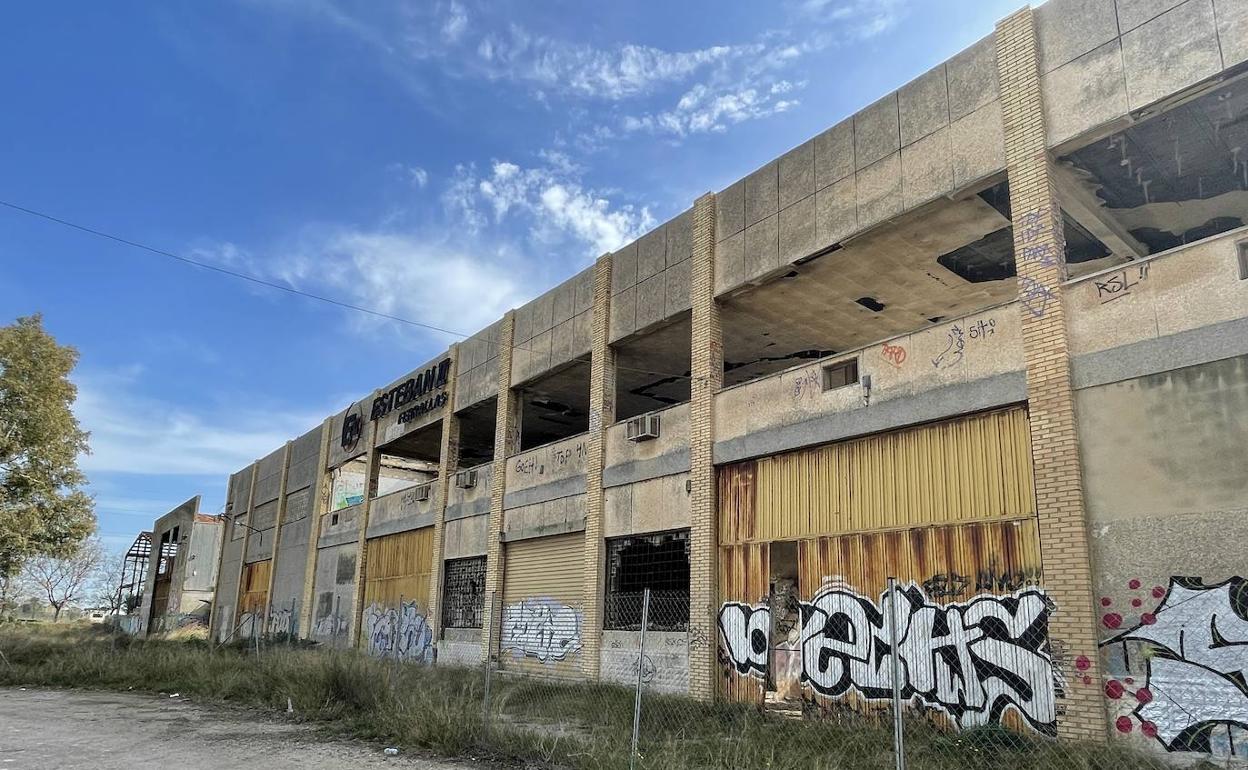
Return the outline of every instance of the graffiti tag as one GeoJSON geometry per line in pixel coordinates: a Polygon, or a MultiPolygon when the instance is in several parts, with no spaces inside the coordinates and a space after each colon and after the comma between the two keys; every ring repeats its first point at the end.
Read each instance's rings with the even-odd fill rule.
{"type": "Polygon", "coordinates": [[[426,663],[432,662],[434,655],[432,632],[423,613],[419,609],[417,602],[401,602],[398,608],[386,607],[374,602],[365,610],[362,629],[366,636],[366,649],[370,654],[381,657],[391,657],[406,661],[426,663]]]}
{"type": "Polygon", "coordinates": [[[529,599],[504,607],[500,647],[504,650],[510,650],[519,657],[533,657],[544,663],[560,662],[581,649],[582,615],[580,611],[549,598],[529,599]]]}
{"type": "Polygon", "coordinates": [[[882,347],[881,355],[889,363],[895,367],[900,368],[907,358],[907,352],[904,346],[885,343],[882,347]]]}
{"type": "Polygon", "coordinates": [[[1133,269],[1124,269],[1110,276],[1103,281],[1094,281],[1100,305],[1130,295],[1132,288],[1147,279],[1149,266],[1146,262],[1133,269]]]}

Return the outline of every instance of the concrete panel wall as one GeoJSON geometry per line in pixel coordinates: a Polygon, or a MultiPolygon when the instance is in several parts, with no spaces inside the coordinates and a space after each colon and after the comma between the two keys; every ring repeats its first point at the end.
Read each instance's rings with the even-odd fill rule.
{"type": "Polygon", "coordinates": [[[216,628],[213,633],[218,640],[226,639],[233,631],[238,604],[239,577],[245,530],[231,525],[224,534],[225,542],[219,567],[220,579],[218,583],[215,599],[216,605],[216,628]]]}
{"type": "Polygon", "coordinates": [[[639,660],[644,686],[647,691],[674,694],[686,694],[688,690],[688,643],[686,633],[648,631],[645,638],[646,648],[643,656],[640,652],[640,633],[628,631],[603,631],[601,674],[603,680],[634,687],[637,681],[639,660]]]}
{"type": "Polygon", "coordinates": [[[257,507],[279,498],[281,479],[285,451],[284,447],[273,451],[259,461],[257,475],[254,502],[257,507]]]}
{"type": "Polygon", "coordinates": [[[291,446],[286,491],[289,493],[310,486],[315,482],[320,445],[322,437],[322,424],[294,440],[291,446]]]}
{"type": "Polygon", "coordinates": [[[455,409],[459,410],[477,403],[497,394],[498,377],[497,372],[498,338],[501,322],[495,322],[460,344],[455,400],[455,409]]]}
{"type": "Polygon", "coordinates": [[[515,343],[511,380],[513,386],[532,379],[552,369],[575,359],[587,359],[590,349],[590,322],[592,314],[592,267],[580,273],[516,310],[515,343]]]}
{"type": "Polygon", "coordinates": [[[794,263],[931,200],[967,188],[1004,169],[1005,155],[994,41],[988,37],[958,55],[725,189],[717,197],[716,296],[785,270],[794,263]]]}
{"type": "Polygon", "coordinates": [[[216,582],[218,566],[217,559],[219,553],[224,524],[220,522],[195,521],[190,526],[190,539],[180,548],[178,559],[180,563],[179,570],[182,574],[182,591],[187,592],[213,592],[216,582]]]}
{"type": "Polygon", "coordinates": [[[1221,761],[1248,739],[1246,723],[1231,714],[1242,690],[1241,672],[1248,663],[1243,602],[1248,593],[1248,567],[1242,545],[1248,537],[1248,470],[1244,460],[1248,439],[1248,355],[1077,390],[1080,441],[1101,630],[1100,655],[1109,682],[1106,689],[1111,731],[1118,739],[1163,752],[1168,748],[1212,755],[1221,761]]]}
{"type": "Polygon", "coordinates": [[[583,531],[585,524],[585,503],[586,495],[582,493],[505,510],[502,531],[503,541],[513,541],[579,531],[583,531]]]}
{"type": "MultiPolygon", "coordinates": [[[[766,434],[782,426],[808,425],[806,439],[794,434],[791,447],[831,440],[819,430],[818,417],[869,411],[878,416],[920,394],[945,393],[935,408],[944,413],[916,412],[910,417],[899,410],[898,425],[955,415],[1024,398],[1020,391],[1004,401],[983,403],[982,388],[967,392],[964,387],[1024,370],[1019,308],[1015,302],[988,309],[917,332],[783,372],[776,375],[722,391],[716,396],[715,419],[717,454],[721,444],[749,445],[752,435],[766,434]],[[864,392],[860,384],[824,391],[822,385],[822,368],[830,363],[857,357],[860,377],[871,376],[870,405],[864,405],[864,392]]],[[[752,452],[736,449],[732,459],[753,456],[752,452]]],[[[768,452],[781,450],[773,444],[766,447],[768,452]]]]}
{"type": "Polygon", "coordinates": [[[358,504],[322,516],[319,524],[320,530],[318,541],[318,547],[326,547],[355,542],[358,540],[361,521],[362,504],[358,504]]]}
{"type": "MultiPolygon", "coordinates": [[[[613,254],[611,314],[609,340],[614,342],[688,310],[690,306],[690,259],[692,252],[692,209],[681,214],[613,254]]],[[[587,307],[592,307],[592,279],[586,291],[590,298],[587,307]]]]}
{"type": "Polygon", "coordinates": [[[475,666],[481,663],[482,658],[481,629],[469,629],[449,628],[444,630],[444,638],[437,641],[437,665],[475,666]]]}
{"type": "Polygon", "coordinates": [[[1077,357],[1144,341],[1157,340],[1248,316],[1248,281],[1240,280],[1236,243],[1248,237],[1248,228],[1240,228],[1224,234],[1069,283],[1062,289],[1067,308],[1071,353],[1077,357]]]}
{"type": "Polygon", "coordinates": [[[687,488],[690,473],[685,472],[607,488],[604,493],[604,537],[608,538],[686,528],[690,527],[690,495],[687,488]]]}
{"type": "Polygon", "coordinates": [[[488,525],[488,511],[486,515],[479,515],[447,521],[444,526],[444,537],[443,554],[446,559],[464,558],[485,555],[487,551],[488,525]]]}
{"type": "Polygon", "coordinates": [[[453,480],[447,491],[447,505],[445,517],[448,521],[464,517],[489,514],[493,466],[492,461],[469,470],[477,470],[477,480],[475,486],[468,488],[457,487],[453,480]]]}
{"type": "Polygon", "coordinates": [[[1245,37],[1248,9],[1241,0],[1050,0],[1035,11],[1049,144],[1055,146],[1094,129],[1110,129],[1132,112],[1147,107],[1214,76],[1248,58],[1245,37]]]}
{"type": "Polygon", "coordinates": [[[413,487],[378,497],[373,500],[370,509],[367,538],[378,537],[432,525],[435,517],[435,496],[432,489],[424,485],[413,487]],[[426,500],[420,500],[418,492],[423,487],[427,493],[426,500]]]}
{"type": "Polygon", "coordinates": [[[626,420],[607,428],[604,476],[604,486],[613,486],[689,471],[689,403],[684,403],[657,412],[660,422],[659,438],[635,443],[628,440],[626,420]]]}
{"type": "Polygon", "coordinates": [[[506,482],[506,507],[514,507],[584,492],[585,463],[587,458],[588,434],[579,434],[574,436],[520,453],[510,458],[507,463],[506,482]]]}
{"type": "Polygon", "coordinates": [[[313,490],[308,486],[287,495],[285,518],[281,529],[280,544],[273,569],[272,590],[269,598],[272,606],[269,629],[273,632],[298,632],[296,625],[301,609],[298,605],[302,600],[307,562],[307,551],[313,519],[312,514],[313,490]],[[294,613],[290,613],[293,603],[294,613]]]}
{"type": "Polygon", "coordinates": [[[355,544],[345,544],[320,549],[317,554],[314,582],[311,638],[322,643],[346,646],[348,642],[348,630],[355,593],[354,575],[357,550],[355,544]]]}
{"type": "Polygon", "coordinates": [[[250,518],[249,525],[254,529],[247,540],[247,551],[245,559],[246,564],[271,558],[276,536],[275,524],[280,502],[275,499],[256,506],[250,518]]]}

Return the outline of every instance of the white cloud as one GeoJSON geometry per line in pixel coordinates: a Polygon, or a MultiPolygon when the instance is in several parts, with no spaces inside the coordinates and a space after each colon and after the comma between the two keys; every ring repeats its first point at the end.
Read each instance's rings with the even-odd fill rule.
{"type": "Polygon", "coordinates": [[[904,16],[912,0],[803,0],[800,5],[801,11],[812,20],[830,23],[848,32],[848,37],[859,39],[868,39],[879,35],[897,25],[904,16]]]}
{"type": "Polygon", "coordinates": [[[693,134],[726,131],[730,126],[749,120],[763,118],[785,112],[799,105],[800,100],[781,97],[805,86],[805,82],[794,84],[786,79],[744,87],[738,86],[715,88],[699,83],[682,95],[673,108],[665,111],[625,117],[621,123],[625,132],[638,132],[683,137],[693,134]]]}
{"type": "Polygon", "coordinates": [[[452,0],[447,9],[441,28],[441,33],[443,40],[449,43],[458,42],[463,36],[468,26],[468,17],[467,12],[463,5],[452,0]]]}
{"type": "Polygon", "coordinates": [[[232,473],[318,423],[330,409],[315,413],[279,414],[232,409],[220,414],[199,413],[179,403],[139,395],[137,385],[141,368],[133,367],[93,373],[81,372],[74,377],[79,393],[73,410],[84,428],[90,432],[91,453],[79,459],[85,473],[116,472],[153,475],[194,474],[222,476],[232,473]]]}

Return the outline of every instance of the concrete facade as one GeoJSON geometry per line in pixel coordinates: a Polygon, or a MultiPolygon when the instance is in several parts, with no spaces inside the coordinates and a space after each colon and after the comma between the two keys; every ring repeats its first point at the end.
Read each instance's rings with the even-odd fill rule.
{"type": "Polygon", "coordinates": [[[139,609],[141,633],[163,633],[189,626],[207,626],[212,609],[217,581],[223,522],[219,517],[199,513],[200,499],[197,495],[156,520],[152,532],[153,547],[143,586],[139,609]]]}
{"type": "MultiPolygon", "coordinates": [[[[1034,687],[947,721],[955,729],[1014,713],[1024,728],[1062,737],[1129,741],[1149,750],[1229,755],[1247,739],[1248,718],[1215,706],[1240,697],[1248,624],[1242,539],[1248,503],[1248,180],[1237,148],[1248,126],[1248,1],[1054,0],[1003,19],[990,36],[733,183],[402,377],[230,478],[213,631],[223,639],[235,628],[248,566],[273,559],[266,601],[298,618],[295,634],[350,647],[359,633],[368,542],[433,526],[433,561],[424,617],[440,664],[514,663],[552,675],[632,682],[641,668],[652,688],[704,699],[844,698],[793,650],[824,643],[816,626],[797,630],[797,647],[750,653],[738,633],[755,613],[771,622],[777,596],[815,612],[842,585],[861,603],[881,597],[861,567],[829,557],[897,537],[908,543],[1023,537],[1016,551],[985,539],[962,562],[949,555],[874,566],[911,577],[910,596],[942,609],[974,600],[1035,609],[1040,635],[1013,640],[1015,673],[1034,687]],[[996,511],[1022,489],[1028,504],[979,519],[904,498],[897,490],[961,483],[946,469],[970,467],[997,486],[974,490],[976,510],[996,511]],[[796,497],[820,508],[835,491],[821,477],[861,481],[842,518],[864,523],[849,531],[788,514],[796,497]],[[794,487],[780,477],[809,450],[872,439],[875,456],[851,447],[836,455],[867,466],[805,470],[794,487]],[[585,543],[576,581],[562,562],[546,572],[533,550],[576,534],[585,543]],[[662,619],[639,656],[635,601],[644,585],[662,593],[662,619]],[[998,548],[1018,562],[1018,574],[988,576],[935,567],[997,560],[998,548]],[[1019,415],[1016,433],[983,436],[983,415],[1019,415]],[[541,639],[514,639],[517,612],[545,618],[541,639]],[[853,508],[875,488],[892,497],[876,520],[853,508]],[[1006,467],[990,441],[1015,441],[1026,468],[1006,467]],[[579,655],[571,666],[540,644],[556,637],[579,655]],[[507,553],[525,553],[520,574],[506,575],[507,553]],[[1121,698],[1126,682],[1147,682],[1148,693],[1121,698]],[[765,678],[770,666],[791,667],[802,676],[765,678]]],[[[922,705],[952,713],[934,693],[922,705]]]]}

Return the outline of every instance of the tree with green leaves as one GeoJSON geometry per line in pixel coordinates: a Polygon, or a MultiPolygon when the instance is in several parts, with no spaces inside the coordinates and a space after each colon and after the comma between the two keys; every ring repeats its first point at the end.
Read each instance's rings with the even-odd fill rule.
{"type": "Polygon", "coordinates": [[[79,357],[74,348],[61,345],[44,329],[40,315],[18,318],[14,324],[0,328],[0,607],[8,600],[4,593],[25,562],[37,556],[70,557],[95,529],[94,503],[82,489],[86,479],[77,464],[78,455],[88,452],[88,434],[81,429],[71,409],[78,391],[68,378],[79,357]]]}

